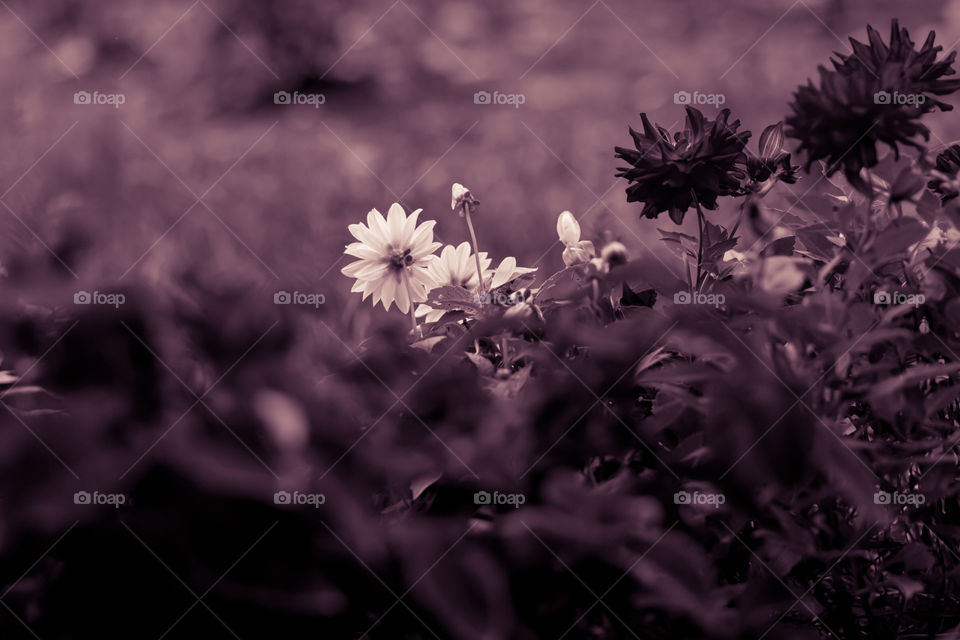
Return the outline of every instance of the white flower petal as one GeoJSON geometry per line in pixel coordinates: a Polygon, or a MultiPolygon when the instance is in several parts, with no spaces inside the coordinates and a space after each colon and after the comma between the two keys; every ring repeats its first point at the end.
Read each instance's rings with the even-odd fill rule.
{"type": "Polygon", "coordinates": [[[365,280],[376,280],[380,278],[384,278],[391,273],[392,269],[389,264],[382,262],[372,262],[367,260],[365,265],[358,271],[355,277],[365,280]]]}
{"type": "Polygon", "coordinates": [[[383,253],[368,244],[361,242],[356,242],[346,246],[344,253],[351,256],[368,260],[375,260],[383,258],[383,253]]]}
{"type": "Polygon", "coordinates": [[[516,259],[513,257],[508,257],[503,259],[493,274],[489,287],[492,289],[499,287],[524,274],[535,272],[537,268],[525,268],[516,266],[516,259]]]}
{"type": "Polygon", "coordinates": [[[372,209],[368,214],[367,225],[376,236],[379,242],[383,243],[385,246],[389,241],[390,237],[386,220],[380,212],[376,209],[372,209]]]}
{"type": "Polygon", "coordinates": [[[557,231],[559,239],[564,245],[568,247],[580,241],[581,230],[578,222],[571,212],[567,211],[563,211],[558,218],[557,223],[557,231]]]}
{"type": "Polygon", "coordinates": [[[356,274],[368,261],[364,260],[358,260],[347,265],[341,268],[341,273],[348,277],[357,277],[356,274]]]}
{"type": "Polygon", "coordinates": [[[355,223],[348,226],[349,232],[360,242],[379,250],[382,247],[383,243],[379,236],[361,223],[355,223]]]}
{"type": "Polygon", "coordinates": [[[403,230],[404,224],[406,220],[406,216],[402,206],[397,203],[393,203],[388,211],[387,218],[387,225],[389,232],[389,237],[396,243],[395,247],[401,247],[403,230]]]}
{"type": "Polygon", "coordinates": [[[380,291],[382,304],[386,310],[389,310],[391,303],[393,303],[395,299],[397,286],[397,279],[391,275],[391,277],[387,277],[383,281],[382,287],[380,291]]]}
{"type": "Polygon", "coordinates": [[[423,209],[417,209],[410,214],[405,220],[401,235],[401,244],[403,247],[407,247],[411,246],[417,224],[418,217],[422,210],[423,209]]]}
{"type": "Polygon", "coordinates": [[[431,221],[426,221],[417,227],[410,242],[410,248],[414,251],[423,246],[428,245],[433,242],[433,229],[437,221],[429,220],[431,221]]]}
{"type": "Polygon", "coordinates": [[[399,283],[396,292],[396,303],[398,308],[402,313],[406,313],[409,311],[410,299],[408,295],[407,282],[407,278],[405,277],[402,282],[399,283]]]}

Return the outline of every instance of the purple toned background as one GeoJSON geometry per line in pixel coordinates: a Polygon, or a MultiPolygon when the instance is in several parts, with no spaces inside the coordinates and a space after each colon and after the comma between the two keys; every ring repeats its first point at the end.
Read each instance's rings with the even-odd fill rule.
{"type": "MultiPolygon", "coordinates": [[[[910,427],[928,407],[902,380],[907,358],[894,346],[872,361],[892,331],[862,332],[873,312],[852,295],[841,320],[822,328],[829,287],[809,307],[791,302],[766,316],[737,312],[735,326],[701,320],[697,309],[650,310],[654,293],[671,309],[668,287],[632,292],[635,313],[603,326],[557,311],[544,333],[516,332],[511,363],[509,335],[483,342],[488,354],[501,348],[498,370],[462,326],[442,355],[408,347],[407,318],[362,302],[342,273],[348,225],[397,200],[436,221],[439,240],[456,245],[467,238],[463,222],[450,212],[450,184],[465,183],[482,204],[475,219],[481,249],[551,275],[563,266],[554,223],[565,208],[581,219],[585,239],[623,241],[646,277],[669,219],[638,222],[639,205],[626,203],[614,153],[643,113],[670,130],[682,124],[676,93],[718,96],[754,135],[785,116],[792,91],[870,23],[886,35],[893,16],[920,42],[932,27],[947,51],[960,44],[960,2],[777,1],[389,2],[24,2],[0,0],[0,74],[6,75],[0,109],[6,133],[0,176],[0,570],[0,637],[109,638],[104,623],[136,637],[290,637],[424,638],[434,626],[457,638],[584,637],[593,626],[592,637],[664,637],[730,637],[777,626],[773,639],[815,636],[819,622],[778,624],[818,583],[852,599],[823,613],[872,638],[897,636],[901,619],[930,621],[930,630],[957,628],[953,560],[936,559],[892,524],[875,538],[847,523],[854,508],[872,518],[880,475],[905,478],[935,444],[945,445],[928,482],[951,511],[927,516],[953,544],[957,523],[953,426],[900,434],[899,410],[910,427]],[[698,512],[679,526],[677,489],[730,461],[720,480],[737,517],[721,528],[698,512]],[[661,356],[686,367],[687,349],[713,377],[701,395],[654,396],[655,378],[626,378],[660,365],[661,356]],[[830,409],[864,398],[856,453],[804,403],[808,392],[830,409]],[[909,614],[892,596],[863,613],[875,594],[853,580],[883,557],[889,583],[914,596],[909,614]],[[588,585],[610,584],[626,558],[638,574],[603,602],[630,622],[614,626],[588,585]],[[476,491],[489,489],[527,501],[480,518],[476,491]],[[273,305],[277,290],[324,294],[322,308],[273,305]],[[80,290],[126,294],[123,304],[70,304],[80,290]],[[277,502],[285,489],[330,497],[325,506],[277,502]],[[669,472],[647,440],[689,464],[690,476],[669,472]],[[875,400],[868,389],[881,370],[904,386],[875,400]],[[778,516],[807,497],[809,488],[831,504],[793,510],[797,524],[778,516]],[[77,499],[83,493],[130,496],[123,508],[77,499]],[[731,370],[713,366],[714,343],[739,356],[731,370]],[[282,91],[322,104],[277,104],[282,91]],[[480,104],[484,91],[518,104],[480,104]],[[794,391],[805,375],[818,378],[800,397],[794,391]],[[718,461],[701,468],[699,452],[712,449],[718,461]],[[744,589],[734,609],[723,585],[744,589]],[[864,336],[863,352],[839,363],[864,336]],[[650,610],[675,615],[650,623],[650,610]]],[[[956,317],[944,313],[916,328],[919,361],[944,363],[956,317]]],[[[955,114],[931,115],[933,151],[959,136],[955,114]]],[[[785,208],[815,180],[778,185],[764,203],[785,208]]],[[[709,221],[727,225],[735,205],[724,203],[709,221]]]]}
{"type": "MultiPolygon", "coordinates": [[[[196,2],[8,2],[0,10],[0,51],[5,92],[0,114],[5,121],[0,258],[24,295],[41,296],[58,289],[32,286],[47,279],[71,289],[139,280],[165,288],[178,273],[197,267],[205,278],[273,289],[283,286],[322,291],[336,310],[335,327],[349,319],[357,336],[377,314],[348,292],[350,283],[339,274],[347,224],[398,199],[409,209],[423,207],[444,241],[458,243],[466,237],[449,210],[449,187],[455,180],[470,185],[483,205],[477,228],[482,245],[495,256],[516,255],[521,265],[560,266],[553,221],[563,208],[582,216],[585,236],[614,235],[635,251],[656,246],[654,225],[640,226],[614,175],[613,145],[624,142],[627,124],[638,125],[640,110],[667,128],[676,128],[683,113],[672,97],[679,90],[721,93],[744,127],[755,132],[783,117],[790,94],[833,50],[848,51],[847,36],[862,38],[868,21],[885,32],[890,18],[898,15],[918,41],[932,27],[948,51],[960,37],[960,3],[818,0],[743,2],[597,0],[593,2],[306,2],[263,3],[204,0],[196,2]],[[275,105],[274,91],[323,93],[323,105],[275,105]],[[124,94],[121,106],[73,104],[75,91],[124,94]],[[523,94],[522,106],[474,104],[475,91],[523,94]]],[[[931,119],[935,147],[958,135],[950,115],[931,119]]]]}

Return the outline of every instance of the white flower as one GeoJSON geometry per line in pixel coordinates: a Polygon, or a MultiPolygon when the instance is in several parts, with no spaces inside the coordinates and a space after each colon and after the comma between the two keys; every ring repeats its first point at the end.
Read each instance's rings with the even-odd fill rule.
{"type": "MultiPolygon", "coordinates": [[[[444,246],[438,259],[432,262],[428,268],[436,286],[458,286],[471,291],[477,288],[479,281],[477,273],[476,259],[472,253],[470,243],[465,241],[456,247],[449,245],[444,246]]],[[[486,252],[479,252],[481,267],[486,273],[491,262],[486,252]]]]}
{"type": "Polygon", "coordinates": [[[393,203],[386,218],[374,208],[368,213],[367,224],[350,224],[348,230],[359,241],[347,245],[344,253],[360,259],[341,269],[344,275],[357,279],[350,291],[363,293],[363,300],[372,295],[374,305],[381,301],[387,311],[393,302],[401,312],[407,313],[413,303],[426,301],[427,292],[432,286],[432,279],[429,273],[429,266],[436,257],[433,253],[442,243],[432,241],[435,221],[429,221],[416,225],[421,208],[407,216],[401,205],[393,203]]]}
{"type": "MultiPolygon", "coordinates": [[[[471,292],[478,292],[478,283],[475,257],[470,250],[470,242],[464,242],[456,247],[449,245],[444,247],[438,259],[429,265],[428,270],[433,280],[433,287],[452,286],[459,287],[471,292]]],[[[535,272],[537,268],[524,268],[516,266],[516,258],[506,257],[495,270],[490,268],[491,260],[484,251],[479,253],[484,276],[484,290],[488,293],[492,290],[524,274],[535,272]]],[[[416,317],[425,317],[425,322],[435,322],[443,316],[444,310],[434,309],[423,303],[416,308],[416,317]]],[[[482,299],[478,296],[476,300],[479,304],[482,299]]],[[[489,302],[489,296],[485,299],[489,302]]]]}
{"type": "MultiPolygon", "coordinates": [[[[428,272],[433,282],[432,287],[449,286],[460,287],[472,292],[477,290],[479,281],[477,274],[476,260],[471,250],[470,243],[465,241],[456,247],[449,245],[444,246],[438,259],[433,261],[428,268],[428,272]]],[[[417,317],[425,317],[425,322],[435,322],[443,316],[445,310],[435,309],[422,303],[417,308],[415,313],[417,317]]],[[[479,252],[481,268],[486,272],[491,262],[487,256],[486,252],[479,252]]]]}

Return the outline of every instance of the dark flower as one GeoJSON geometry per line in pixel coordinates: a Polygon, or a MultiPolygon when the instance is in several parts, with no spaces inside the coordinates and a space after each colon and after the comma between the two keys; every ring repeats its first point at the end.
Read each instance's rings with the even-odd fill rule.
{"type": "Polygon", "coordinates": [[[836,54],[839,60],[832,62],[838,71],[849,74],[864,70],[879,80],[885,90],[898,90],[907,95],[924,95],[926,99],[919,105],[924,112],[932,111],[936,107],[943,111],[952,110],[952,106],[930,97],[948,95],[960,88],[960,79],[941,79],[955,73],[952,65],[957,53],[952,52],[940,62],[935,60],[943,46],[934,46],[935,32],[931,30],[919,51],[915,50],[907,29],[899,27],[898,21],[894,19],[891,24],[889,47],[885,45],[879,33],[872,26],[867,26],[869,45],[850,39],[853,51],[850,55],[836,54]]]}
{"type": "Polygon", "coordinates": [[[642,113],[643,133],[629,129],[637,150],[615,147],[616,157],[627,161],[632,166],[618,169],[617,177],[625,177],[631,184],[626,190],[628,202],[644,202],[642,216],[655,219],[662,212],[667,211],[674,222],[680,225],[686,211],[697,202],[705,209],[717,209],[717,196],[740,194],[741,189],[739,165],[745,161],[743,150],[751,134],[747,131],[736,133],[740,125],[739,119],[728,124],[729,109],[722,110],[715,120],[707,120],[699,110],[687,106],[685,129],[675,134],[673,141],[665,129],[652,126],[646,115],[642,113]]]}
{"type": "Polygon", "coordinates": [[[945,112],[953,107],[932,97],[950,94],[960,87],[960,80],[943,80],[942,76],[953,74],[954,52],[939,62],[934,60],[943,47],[933,46],[934,32],[930,33],[920,50],[916,51],[906,29],[901,29],[895,19],[891,27],[890,46],[884,43],[876,30],[868,26],[869,46],[852,39],[853,53],[849,55],[838,54],[838,60],[833,61],[834,71],[819,66],[820,83],[818,87],[810,81],[795,92],[791,116],[787,118],[788,135],[801,141],[798,149],[806,151],[805,171],[817,160],[826,160],[828,176],[842,167],[847,178],[856,185],[864,185],[859,175],[862,168],[875,166],[878,160],[876,143],[885,142],[899,159],[899,144],[923,149],[914,139],[918,134],[928,141],[930,130],[919,122],[920,117],[936,108],[945,112]]]}
{"type": "Polygon", "coordinates": [[[960,171],[960,145],[953,144],[936,157],[936,169],[932,178],[928,183],[928,187],[940,196],[943,203],[956,198],[960,191],[960,184],[958,184],[958,171],[960,171]]]}

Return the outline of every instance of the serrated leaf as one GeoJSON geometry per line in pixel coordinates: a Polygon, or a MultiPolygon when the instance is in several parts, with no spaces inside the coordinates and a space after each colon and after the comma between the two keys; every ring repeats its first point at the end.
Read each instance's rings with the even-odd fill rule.
{"type": "Polygon", "coordinates": [[[474,293],[470,292],[463,288],[449,285],[439,287],[435,288],[429,292],[426,304],[436,309],[453,310],[460,310],[478,313],[481,307],[474,293]]]}

